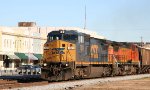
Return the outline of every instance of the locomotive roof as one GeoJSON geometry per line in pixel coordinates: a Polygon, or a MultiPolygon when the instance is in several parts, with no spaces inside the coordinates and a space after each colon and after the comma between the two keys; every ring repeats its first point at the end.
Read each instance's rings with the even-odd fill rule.
{"type": "MultiPolygon", "coordinates": [[[[78,31],[72,30],[63,30],[65,31],[64,34],[69,34],[76,35],[80,35],[81,33],[76,32],[78,31]]],[[[60,34],[60,31],[52,31],[47,35],[53,35],[60,34]]]]}
{"type": "MultiPolygon", "coordinates": [[[[91,37],[99,39],[104,39],[104,40],[106,39],[102,36],[98,35],[95,33],[93,33],[89,31],[80,29],[81,30],[76,29],[78,30],[64,30],[65,32],[65,34],[69,34],[80,35],[90,35],[90,37],[91,37]]],[[[55,30],[51,31],[48,35],[53,35],[61,33],[59,31],[59,30],[55,30]]],[[[60,28],[60,30],[61,30],[61,29],[60,28]]]]}

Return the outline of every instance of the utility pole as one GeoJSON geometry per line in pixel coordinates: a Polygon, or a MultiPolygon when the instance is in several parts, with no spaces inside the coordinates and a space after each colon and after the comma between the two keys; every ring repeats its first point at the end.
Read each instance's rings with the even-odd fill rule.
{"type": "Polygon", "coordinates": [[[85,5],[85,16],[84,20],[85,18],[84,22],[85,20],[84,25],[84,31],[86,28],[86,3],[85,5]]]}
{"type": "Polygon", "coordinates": [[[30,47],[31,49],[30,37],[31,39],[30,34],[31,28],[28,28],[29,36],[29,41],[28,54],[29,54],[28,59],[28,64],[31,64],[30,59],[30,49],[31,51],[30,47]]]}
{"type": "Polygon", "coordinates": [[[141,48],[143,45],[143,37],[141,35],[141,48]]]}

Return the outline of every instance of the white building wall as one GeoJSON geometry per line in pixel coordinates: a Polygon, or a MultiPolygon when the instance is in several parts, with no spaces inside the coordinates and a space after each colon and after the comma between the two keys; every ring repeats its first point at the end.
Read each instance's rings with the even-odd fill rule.
{"type": "Polygon", "coordinates": [[[86,30],[80,28],[72,27],[0,27],[0,31],[4,32],[5,33],[9,33],[14,35],[10,35],[2,34],[2,46],[3,50],[1,51],[8,52],[12,52],[29,53],[33,53],[42,54],[43,52],[43,46],[46,41],[46,40],[48,33],[54,30],[61,30],[59,29],[66,30],[76,30],[80,32],[86,33],[91,35],[91,37],[99,38],[103,39],[104,37],[97,34],[97,33],[86,30]],[[10,43],[8,45],[4,46],[4,43],[8,43],[6,42],[10,43]],[[3,40],[7,39],[6,40],[6,41],[3,40]]]}
{"type": "Polygon", "coordinates": [[[2,35],[2,50],[4,54],[12,54],[14,51],[15,50],[14,46],[15,42],[14,44],[15,41],[14,36],[6,35],[2,35]]]}

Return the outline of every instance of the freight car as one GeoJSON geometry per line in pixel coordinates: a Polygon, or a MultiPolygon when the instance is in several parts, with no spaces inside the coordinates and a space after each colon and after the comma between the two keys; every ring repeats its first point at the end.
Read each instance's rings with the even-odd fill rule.
{"type": "MultiPolygon", "coordinates": [[[[74,30],[61,30],[57,31],[53,31],[51,32],[47,35],[47,41],[44,45],[43,61],[42,74],[42,78],[50,81],[55,80],[67,80],[71,79],[90,78],[103,77],[108,76],[123,75],[134,74],[139,73],[141,69],[142,61],[140,56],[144,54],[145,51],[144,51],[135,45],[130,43],[122,42],[116,42],[108,40],[92,37],[88,34],[84,33],[74,30]],[[140,54],[139,51],[143,51],[140,54]]],[[[146,63],[145,61],[143,64],[146,63]]]]}
{"type": "Polygon", "coordinates": [[[141,62],[141,71],[140,69],[141,73],[150,73],[150,49],[144,48],[140,48],[140,52],[141,56],[140,54],[141,60],[140,58],[141,62]]]}

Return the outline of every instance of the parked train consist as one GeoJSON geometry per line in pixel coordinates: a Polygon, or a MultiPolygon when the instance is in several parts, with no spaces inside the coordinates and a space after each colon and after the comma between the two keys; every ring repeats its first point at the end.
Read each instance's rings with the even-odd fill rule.
{"type": "Polygon", "coordinates": [[[116,42],[108,40],[92,37],[88,34],[83,33],[75,30],[61,30],[57,31],[54,31],[50,32],[47,36],[47,41],[44,45],[43,61],[42,74],[42,78],[48,80],[52,81],[53,80],[66,80],[70,79],[91,78],[108,76],[123,75],[136,74],[144,72],[148,72],[150,65],[150,50],[147,50],[143,48],[138,47],[137,45],[125,42],[116,42]]]}

